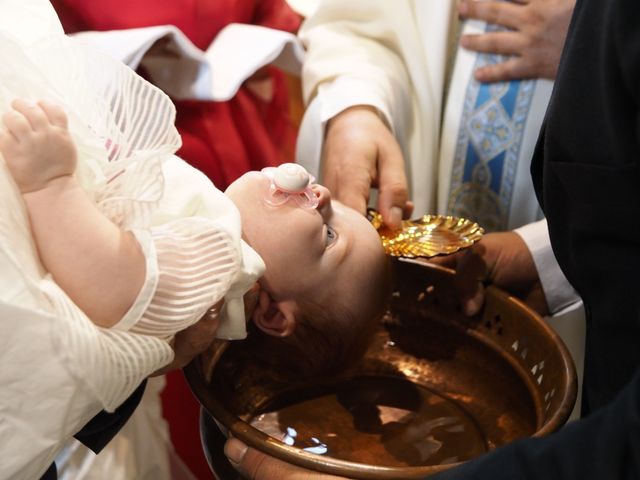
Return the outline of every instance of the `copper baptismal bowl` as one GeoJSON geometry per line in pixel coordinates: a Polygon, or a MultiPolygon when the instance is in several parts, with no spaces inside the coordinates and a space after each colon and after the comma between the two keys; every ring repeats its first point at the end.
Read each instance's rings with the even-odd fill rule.
{"type": "Polygon", "coordinates": [[[486,291],[486,303],[479,315],[469,318],[458,311],[454,297],[453,271],[418,260],[394,260],[395,286],[390,308],[364,359],[349,380],[310,384],[304,379],[293,379],[254,361],[242,351],[242,342],[214,345],[185,369],[187,380],[202,406],[201,431],[206,456],[219,479],[232,480],[240,478],[228,464],[221,448],[229,432],[249,445],[282,460],[311,470],[358,479],[418,479],[451,467],[522,437],[542,437],[560,428],[568,418],[575,402],[577,383],[575,367],[563,342],[541,317],[512,296],[490,285],[486,291]],[[284,434],[284,442],[272,437],[251,425],[269,418],[284,434]]]}

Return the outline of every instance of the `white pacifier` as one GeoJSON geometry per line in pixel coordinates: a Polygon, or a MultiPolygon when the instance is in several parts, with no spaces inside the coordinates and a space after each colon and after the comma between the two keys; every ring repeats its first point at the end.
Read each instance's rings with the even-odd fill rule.
{"type": "Polygon", "coordinates": [[[312,209],[317,207],[319,202],[317,196],[313,191],[311,187],[315,180],[315,177],[307,172],[305,168],[298,164],[292,163],[285,163],[275,167],[269,167],[263,168],[261,172],[270,179],[270,186],[265,196],[265,200],[269,205],[276,206],[282,205],[291,199],[297,203],[299,207],[312,209]]]}

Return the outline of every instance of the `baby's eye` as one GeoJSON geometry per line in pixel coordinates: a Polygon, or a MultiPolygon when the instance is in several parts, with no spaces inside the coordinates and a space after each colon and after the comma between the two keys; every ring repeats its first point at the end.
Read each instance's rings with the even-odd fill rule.
{"type": "Polygon", "coordinates": [[[337,239],[338,235],[336,231],[330,226],[326,224],[326,245],[328,246],[334,242],[337,239]]]}

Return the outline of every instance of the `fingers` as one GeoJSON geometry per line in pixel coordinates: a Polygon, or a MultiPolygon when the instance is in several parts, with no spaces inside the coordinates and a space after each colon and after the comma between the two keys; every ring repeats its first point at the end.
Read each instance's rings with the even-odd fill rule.
{"type": "Polygon", "coordinates": [[[378,208],[382,216],[383,221],[389,228],[395,229],[399,228],[406,211],[410,214],[413,206],[407,207],[408,197],[408,188],[404,162],[401,150],[394,138],[393,141],[386,144],[382,145],[379,151],[378,166],[379,173],[378,176],[379,193],[378,202],[378,208]]]}
{"type": "Polygon", "coordinates": [[[12,150],[16,146],[17,140],[9,131],[3,131],[3,129],[0,129],[0,154],[7,156],[12,150]]]}
{"type": "Polygon", "coordinates": [[[362,105],[348,108],[331,119],[327,127],[323,152],[322,175],[322,183],[331,191],[333,198],[363,214],[366,213],[371,188],[376,180],[376,163],[378,155],[378,145],[380,137],[390,133],[374,108],[362,105]]]}
{"type": "Polygon", "coordinates": [[[514,4],[510,2],[478,1],[476,0],[464,0],[458,6],[458,13],[463,18],[482,20],[488,23],[503,26],[512,29],[518,29],[522,22],[522,5],[514,4]]]}
{"type": "Polygon", "coordinates": [[[527,45],[527,38],[517,32],[509,31],[487,33],[467,35],[462,36],[460,40],[460,45],[464,48],[478,52],[505,55],[518,55],[526,49],[527,45]]]}
{"type": "MultiPolygon", "coordinates": [[[[245,457],[249,448],[243,443],[241,441],[234,438],[230,438],[226,443],[224,448],[224,452],[228,460],[232,463],[234,467],[240,471],[244,471],[246,467],[243,462],[245,462],[245,457]]],[[[250,463],[248,459],[246,463],[250,463]]]]}
{"type": "Polygon", "coordinates": [[[485,293],[484,283],[487,277],[487,267],[480,253],[473,252],[470,250],[466,250],[457,253],[430,258],[428,262],[457,271],[452,278],[452,283],[451,288],[448,288],[445,296],[440,298],[445,303],[461,310],[465,315],[470,316],[478,314],[484,305],[485,293]]]}
{"type": "Polygon", "coordinates": [[[183,342],[182,354],[186,356],[194,356],[205,350],[211,343],[214,340],[216,332],[219,326],[219,313],[225,300],[220,300],[217,304],[212,307],[204,314],[200,320],[183,331],[178,333],[177,335],[183,334],[182,338],[183,342]]]}
{"type": "Polygon", "coordinates": [[[485,66],[475,70],[474,77],[481,82],[488,82],[507,81],[515,79],[534,78],[537,74],[528,56],[522,56],[529,47],[527,37],[517,32],[494,32],[484,34],[463,36],[460,41],[461,46],[470,50],[485,53],[508,55],[515,55],[502,62],[485,66]]]}
{"type": "Polygon", "coordinates": [[[12,137],[14,141],[19,142],[32,132],[31,125],[25,116],[15,110],[11,110],[2,115],[2,120],[7,130],[8,134],[12,137]]]}
{"type": "Polygon", "coordinates": [[[249,448],[240,441],[232,437],[225,445],[224,451],[231,464],[242,474],[243,478],[254,480],[269,480],[277,478],[283,478],[287,466],[278,460],[269,457],[253,449],[249,448]]]}
{"type": "Polygon", "coordinates": [[[501,81],[507,81],[521,79],[535,78],[539,76],[529,60],[518,57],[515,57],[498,64],[485,66],[477,69],[474,73],[474,77],[477,81],[485,83],[501,81]]]}
{"type": "Polygon", "coordinates": [[[62,128],[67,128],[67,117],[64,111],[61,107],[46,101],[41,101],[36,104],[22,99],[16,99],[11,103],[12,109],[5,113],[2,118],[8,132],[13,136],[16,141],[24,140],[26,136],[38,131],[48,128],[52,125],[62,128]]]}
{"type": "Polygon", "coordinates": [[[246,318],[251,318],[256,307],[259,299],[261,288],[259,283],[255,282],[253,286],[245,294],[243,298],[246,318]]]}
{"type": "Polygon", "coordinates": [[[49,124],[49,120],[43,110],[37,104],[21,99],[17,99],[12,102],[12,106],[16,112],[23,115],[28,122],[31,130],[36,131],[46,128],[49,124]]]}
{"type": "Polygon", "coordinates": [[[181,368],[188,364],[192,359],[207,349],[213,341],[219,325],[219,318],[218,314],[223,304],[223,299],[215,305],[196,323],[176,334],[173,341],[174,357],[173,361],[152,374],[152,376],[163,374],[176,369],[181,368]]]}
{"type": "Polygon", "coordinates": [[[474,73],[476,79],[483,82],[506,81],[515,79],[542,78],[554,79],[555,77],[574,2],[570,0],[551,1],[545,0],[525,0],[504,2],[471,0],[464,0],[459,6],[460,17],[481,20],[500,27],[505,27],[511,31],[489,32],[473,35],[466,35],[461,38],[461,46],[473,51],[515,56],[501,64],[485,66],[474,73]]]}
{"type": "Polygon", "coordinates": [[[252,480],[271,480],[275,479],[286,480],[339,480],[339,477],[313,472],[307,471],[266,455],[248,447],[237,439],[231,438],[225,445],[224,451],[231,464],[246,478],[252,480]]]}
{"type": "Polygon", "coordinates": [[[44,100],[38,102],[38,104],[46,115],[48,119],[51,124],[64,129],[68,128],[68,121],[67,116],[63,108],[60,106],[44,100]]]}
{"type": "Polygon", "coordinates": [[[465,314],[471,316],[477,314],[481,309],[484,303],[485,290],[483,283],[487,278],[489,271],[485,256],[485,248],[480,242],[468,249],[453,255],[445,256],[435,262],[451,268],[455,268],[456,272],[454,278],[455,294],[457,297],[457,303],[465,314]]]}
{"type": "Polygon", "coordinates": [[[403,212],[403,218],[411,218],[412,215],[414,210],[414,205],[413,201],[409,200],[405,203],[405,206],[403,212]]]}
{"type": "Polygon", "coordinates": [[[477,288],[475,288],[473,292],[470,296],[463,300],[462,305],[462,310],[465,315],[469,316],[473,316],[479,313],[484,303],[485,291],[485,287],[481,284],[477,284],[477,288]]]}
{"type": "Polygon", "coordinates": [[[365,106],[356,106],[343,111],[329,122],[324,147],[322,180],[325,186],[331,190],[333,198],[365,215],[369,200],[371,188],[378,188],[378,208],[386,225],[394,229],[399,227],[402,219],[410,215],[414,205],[408,201],[408,188],[404,160],[398,142],[374,108],[365,106]]]}

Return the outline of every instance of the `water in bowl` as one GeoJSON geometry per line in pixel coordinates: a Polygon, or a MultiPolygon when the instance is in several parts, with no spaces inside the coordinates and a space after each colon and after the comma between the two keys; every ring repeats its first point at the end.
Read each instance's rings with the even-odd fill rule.
{"type": "Polygon", "coordinates": [[[315,453],[345,460],[373,465],[397,467],[449,464],[474,458],[488,450],[488,442],[477,423],[460,404],[425,387],[400,378],[377,376],[359,376],[325,388],[291,392],[272,400],[264,410],[250,421],[253,426],[293,446],[315,453]]]}

